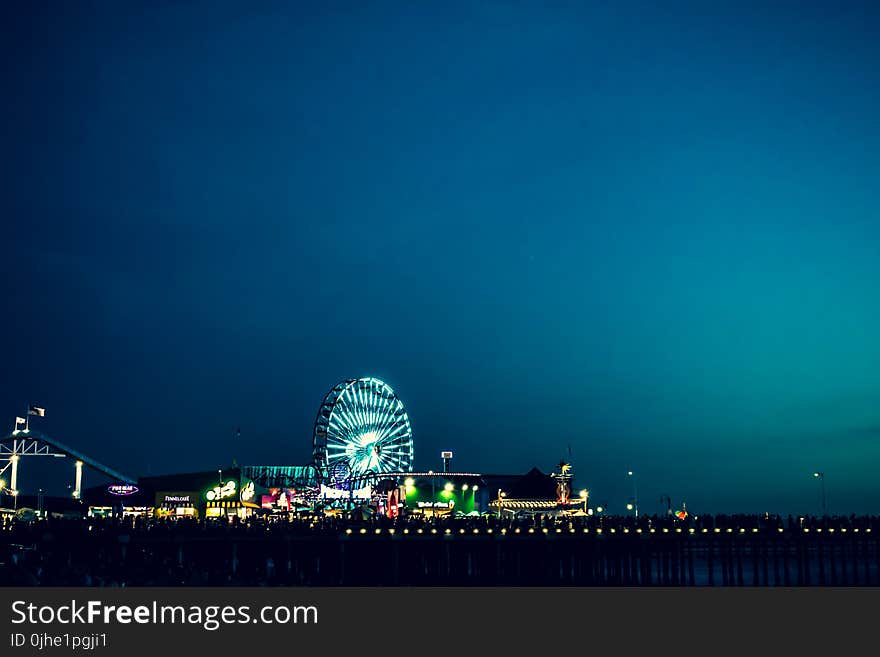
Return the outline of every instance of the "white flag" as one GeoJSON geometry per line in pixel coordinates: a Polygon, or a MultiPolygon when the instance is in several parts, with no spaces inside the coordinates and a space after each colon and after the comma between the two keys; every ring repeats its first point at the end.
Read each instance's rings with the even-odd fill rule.
{"type": "Polygon", "coordinates": [[[21,417],[16,417],[15,420],[16,425],[16,429],[17,429],[19,425],[26,424],[26,419],[21,417]]]}

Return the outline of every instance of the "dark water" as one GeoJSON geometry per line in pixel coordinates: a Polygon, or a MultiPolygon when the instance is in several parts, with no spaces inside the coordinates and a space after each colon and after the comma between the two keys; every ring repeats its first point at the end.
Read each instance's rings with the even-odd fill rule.
{"type": "Polygon", "coordinates": [[[798,531],[677,532],[597,531],[567,529],[494,531],[478,528],[396,530],[376,528],[291,534],[286,527],[279,532],[256,528],[227,531],[194,525],[190,534],[169,526],[137,533],[115,527],[110,531],[78,531],[74,539],[60,534],[36,533],[18,546],[8,540],[0,557],[0,584],[142,586],[238,585],[327,586],[812,586],[880,586],[880,533],[809,533],[798,531]]]}

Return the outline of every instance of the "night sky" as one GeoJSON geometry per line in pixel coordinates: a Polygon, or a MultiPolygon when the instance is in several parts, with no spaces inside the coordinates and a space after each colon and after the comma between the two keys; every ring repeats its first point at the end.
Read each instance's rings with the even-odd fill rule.
{"type": "MultiPolygon", "coordinates": [[[[455,469],[482,472],[550,471],[570,451],[577,482],[619,512],[631,492],[626,470],[637,471],[642,511],[656,512],[664,492],[693,511],[815,513],[820,509],[815,469],[825,471],[830,512],[879,512],[880,447],[880,10],[875,3],[496,2],[358,3],[7,3],[2,10],[2,262],[4,367],[0,405],[10,424],[29,402],[48,409],[38,427],[117,469],[137,475],[214,469],[231,463],[300,464],[310,460],[314,416],[326,391],[345,377],[376,376],[390,383],[407,407],[413,427],[417,469],[439,468],[441,448],[455,450],[455,469]]],[[[22,489],[67,484],[71,463],[39,466],[29,460],[22,465],[22,489]]]]}

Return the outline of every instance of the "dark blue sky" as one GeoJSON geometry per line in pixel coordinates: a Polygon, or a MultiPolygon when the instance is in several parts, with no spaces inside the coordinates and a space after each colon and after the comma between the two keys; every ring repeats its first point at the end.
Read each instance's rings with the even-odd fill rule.
{"type": "Polygon", "coordinates": [[[457,468],[483,472],[549,470],[571,448],[577,479],[619,511],[629,491],[624,471],[637,470],[643,510],[654,511],[663,492],[697,510],[815,512],[819,502],[812,470],[826,471],[831,511],[877,512],[880,505],[880,215],[879,11],[873,3],[631,3],[615,8],[578,2],[348,3],[171,4],[104,2],[5,5],[2,68],[4,364],[0,403],[10,421],[30,401],[48,408],[42,428],[119,469],[139,474],[208,469],[230,462],[300,464],[310,459],[313,417],[326,390],[341,379],[372,374],[397,390],[412,420],[417,468],[438,467],[440,449],[455,449],[457,468]]]}

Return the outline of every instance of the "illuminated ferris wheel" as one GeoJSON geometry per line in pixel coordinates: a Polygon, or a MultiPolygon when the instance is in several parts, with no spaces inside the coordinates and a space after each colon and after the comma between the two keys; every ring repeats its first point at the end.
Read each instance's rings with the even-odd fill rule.
{"type": "Polygon", "coordinates": [[[325,397],[316,418],[313,439],[313,456],[315,464],[325,472],[337,472],[344,468],[354,480],[369,473],[401,472],[411,471],[413,463],[413,443],[410,422],[402,404],[390,386],[375,378],[348,379],[336,385],[325,397]]]}

